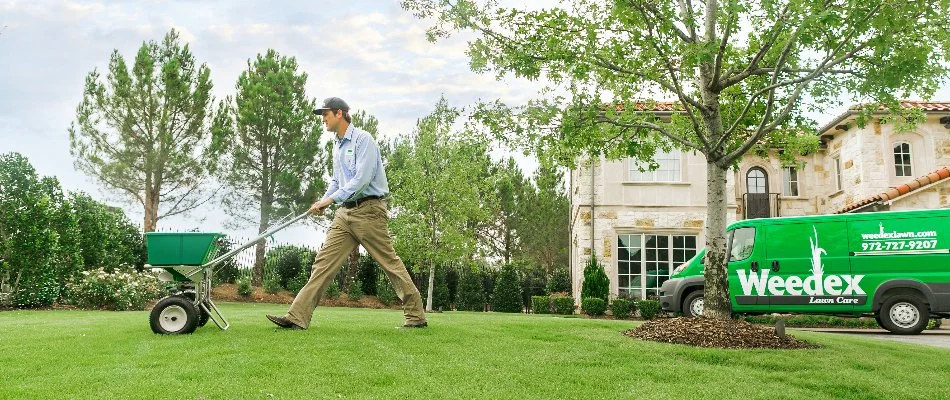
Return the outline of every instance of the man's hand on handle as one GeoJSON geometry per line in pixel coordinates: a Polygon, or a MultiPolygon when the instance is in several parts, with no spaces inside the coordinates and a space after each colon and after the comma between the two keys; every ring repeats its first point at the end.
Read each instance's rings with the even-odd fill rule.
{"type": "Polygon", "coordinates": [[[315,215],[323,215],[328,207],[334,202],[333,199],[328,197],[314,203],[310,208],[308,212],[315,215]]]}

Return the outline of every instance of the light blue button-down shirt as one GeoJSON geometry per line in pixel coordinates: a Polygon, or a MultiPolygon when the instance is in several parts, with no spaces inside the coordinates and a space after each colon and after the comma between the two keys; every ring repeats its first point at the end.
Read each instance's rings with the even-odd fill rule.
{"type": "Polygon", "coordinates": [[[330,180],[329,187],[323,198],[330,197],[338,204],[347,201],[352,201],[368,196],[377,196],[384,197],[389,194],[388,183],[380,154],[379,147],[370,133],[354,127],[351,123],[342,139],[337,136],[333,148],[333,175],[330,180]]]}

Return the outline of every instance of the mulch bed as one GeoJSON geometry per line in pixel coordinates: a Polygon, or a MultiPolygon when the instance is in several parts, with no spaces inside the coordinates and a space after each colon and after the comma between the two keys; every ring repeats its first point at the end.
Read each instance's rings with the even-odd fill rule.
{"type": "Polygon", "coordinates": [[[748,349],[764,348],[769,349],[799,349],[818,348],[819,346],[800,340],[786,334],[784,338],[778,337],[775,333],[774,327],[767,327],[753,324],[739,320],[722,320],[707,318],[661,318],[646,322],[638,327],[624,332],[625,335],[638,339],[659,342],[681,344],[709,348],[748,349]]]}
{"type": "MultiPolygon", "coordinates": [[[[268,293],[260,287],[254,287],[253,293],[249,296],[238,295],[238,286],[234,284],[223,284],[212,288],[212,301],[219,302],[271,303],[276,304],[291,304],[295,297],[293,293],[283,290],[276,293],[268,293]]],[[[323,307],[343,307],[385,309],[401,309],[401,304],[386,306],[375,296],[364,296],[358,301],[349,300],[346,294],[341,294],[336,298],[323,298],[319,305],[323,307]]],[[[32,310],[90,310],[87,308],[82,308],[72,305],[55,304],[48,307],[29,308],[32,310]]],[[[20,308],[4,306],[0,306],[0,312],[21,310],[20,308]]],[[[147,303],[144,310],[151,310],[158,300],[158,298],[147,303]]],[[[107,308],[101,308],[98,310],[110,310],[107,308]]]]}
{"type": "MultiPolygon", "coordinates": [[[[235,284],[223,284],[213,288],[211,297],[214,302],[249,302],[260,303],[291,304],[295,296],[291,292],[284,290],[274,293],[267,293],[260,287],[254,287],[253,293],[249,296],[243,296],[238,293],[238,286],[235,284]]],[[[374,296],[362,296],[361,300],[355,301],[349,300],[345,294],[340,294],[340,296],[334,299],[325,297],[321,299],[320,306],[329,307],[347,307],[364,308],[387,309],[401,309],[401,305],[386,306],[374,296]]]]}

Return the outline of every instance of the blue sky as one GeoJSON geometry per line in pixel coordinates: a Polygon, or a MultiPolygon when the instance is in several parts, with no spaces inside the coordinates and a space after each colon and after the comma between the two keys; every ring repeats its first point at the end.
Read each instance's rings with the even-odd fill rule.
{"type": "MultiPolygon", "coordinates": [[[[425,40],[425,24],[400,8],[397,0],[335,2],[187,1],[146,0],[133,2],[104,1],[0,0],[0,47],[0,153],[15,151],[26,155],[41,175],[58,177],[66,190],[84,191],[104,201],[111,199],[94,181],[73,169],[67,131],[81,97],[84,77],[95,68],[104,69],[114,48],[130,60],[144,40],[160,40],[169,29],[177,28],[199,62],[205,62],[210,68],[218,100],[233,93],[238,74],[247,68],[247,60],[270,48],[297,59],[301,69],[309,74],[307,95],[320,99],[330,96],[343,97],[354,109],[363,109],[378,117],[383,135],[398,135],[410,132],[416,120],[428,114],[443,94],[454,107],[497,98],[517,105],[536,95],[539,84],[517,80],[495,81],[493,74],[479,75],[470,71],[465,53],[467,36],[461,35],[432,44],[425,40]]],[[[159,222],[162,229],[224,230],[225,215],[213,203],[189,217],[177,217],[159,222]]],[[[297,227],[277,235],[277,240],[319,245],[323,234],[311,227],[297,227]]],[[[125,205],[130,218],[139,223],[142,215],[138,206],[125,205]]],[[[813,117],[820,123],[831,119],[843,110],[837,109],[813,117]]],[[[950,101],[950,85],[945,85],[933,99],[950,101]]],[[[511,0],[504,3],[517,6],[550,3],[524,0],[511,0]]],[[[236,231],[238,235],[252,236],[252,229],[236,231]]],[[[523,167],[533,169],[533,162],[523,161],[523,167]]]]}

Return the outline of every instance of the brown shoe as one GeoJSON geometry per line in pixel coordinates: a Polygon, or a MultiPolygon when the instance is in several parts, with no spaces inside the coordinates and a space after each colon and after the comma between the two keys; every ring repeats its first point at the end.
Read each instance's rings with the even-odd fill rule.
{"type": "Polygon", "coordinates": [[[428,322],[424,321],[420,323],[406,323],[400,327],[396,327],[399,328],[407,328],[405,329],[412,328],[425,328],[427,327],[427,323],[428,322]]]}
{"type": "Polygon", "coordinates": [[[282,328],[297,330],[304,330],[305,328],[299,326],[289,320],[285,317],[281,316],[270,315],[266,315],[266,318],[275,324],[282,328]]]}

